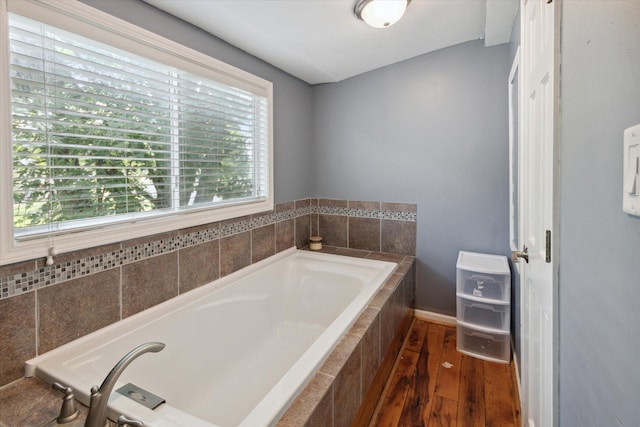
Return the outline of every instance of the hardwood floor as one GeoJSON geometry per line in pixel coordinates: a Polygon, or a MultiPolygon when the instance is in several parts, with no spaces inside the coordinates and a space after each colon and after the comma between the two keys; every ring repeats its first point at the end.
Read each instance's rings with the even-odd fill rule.
{"type": "Polygon", "coordinates": [[[415,319],[413,323],[398,359],[379,402],[369,427],[455,426],[459,427],[482,426],[521,426],[520,411],[512,365],[485,361],[456,352],[456,328],[415,319]]]}

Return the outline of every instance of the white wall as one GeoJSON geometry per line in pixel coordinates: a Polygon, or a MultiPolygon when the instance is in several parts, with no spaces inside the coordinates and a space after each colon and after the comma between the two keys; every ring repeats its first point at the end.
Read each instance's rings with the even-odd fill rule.
{"type": "Polygon", "coordinates": [[[568,1],[563,1],[561,42],[562,46],[561,97],[562,119],[561,162],[559,319],[560,325],[560,426],[637,426],[640,415],[640,218],[629,216],[622,211],[622,159],[623,129],[640,123],[640,2],[625,0],[568,1]]]}

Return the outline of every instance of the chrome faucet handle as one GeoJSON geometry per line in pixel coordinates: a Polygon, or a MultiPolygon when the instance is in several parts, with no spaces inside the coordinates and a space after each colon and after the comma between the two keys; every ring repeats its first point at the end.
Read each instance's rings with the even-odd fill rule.
{"type": "Polygon", "coordinates": [[[120,427],[128,426],[131,427],[144,427],[144,423],[142,421],[130,419],[126,418],[124,415],[120,415],[117,420],[117,426],[120,427]]]}
{"type": "Polygon", "coordinates": [[[73,420],[78,416],[80,411],[77,409],[73,392],[72,388],[65,386],[58,382],[54,382],[51,386],[55,389],[61,391],[65,393],[60,413],[57,419],[57,423],[61,424],[69,422],[73,420]]]}

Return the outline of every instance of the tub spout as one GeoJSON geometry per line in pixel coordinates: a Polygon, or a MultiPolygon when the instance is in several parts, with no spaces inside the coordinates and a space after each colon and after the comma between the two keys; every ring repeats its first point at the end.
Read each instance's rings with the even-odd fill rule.
{"type": "Polygon", "coordinates": [[[109,397],[119,377],[131,362],[143,354],[149,352],[160,352],[166,345],[158,342],[149,342],[136,347],[123,357],[111,370],[98,389],[97,385],[91,388],[90,403],[90,407],[84,427],[105,427],[107,423],[107,405],[109,397]]]}

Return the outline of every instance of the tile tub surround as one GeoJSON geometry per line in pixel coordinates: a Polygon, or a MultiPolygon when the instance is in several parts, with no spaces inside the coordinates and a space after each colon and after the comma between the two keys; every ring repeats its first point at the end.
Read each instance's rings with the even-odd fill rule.
{"type": "Polygon", "coordinates": [[[312,221],[318,221],[312,224],[313,233],[323,237],[323,243],[327,245],[356,249],[412,255],[416,255],[416,231],[417,205],[413,204],[325,199],[319,198],[313,210],[312,221]]]}
{"type": "Polygon", "coordinates": [[[216,279],[293,246],[305,247],[312,232],[331,232],[329,223],[344,223],[348,226],[339,228],[341,248],[362,249],[389,248],[406,255],[415,255],[416,205],[373,202],[358,202],[312,198],[277,204],[274,211],[69,253],[57,255],[53,266],[46,266],[43,258],[0,267],[0,352],[0,387],[23,376],[23,362],[95,330],[216,279]],[[354,225],[349,239],[349,220],[369,219],[369,226],[354,225]],[[403,242],[397,241],[398,229],[408,235],[403,242]],[[73,306],[58,304],[58,300],[73,302],[73,306]],[[322,230],[318,230],[319,217],[323,217],[322,230]],[[387,231],[395,234],[386,237],[387,231]]]}
{"type": "MultiPolygon", "coordinates": [[[[278,423],[277,427],[323,426],[366,426],[374,410],[412,320],[413,316],[412,308],[415,295],[415,258],[411,256],[373,252],[327,246],[323,252],[399,262],[398,268],[386,282],[287,410],[278,423]]],[[[22,378],[0,389],[0,426],[35,425],[54,426],[62,398],[62,393],[57,392],[37,378],[22,378]]],[[[67,425],[83,426],[87,410],[83,405],[79,404],[81,411],[79,418],[67,425]]]]}

